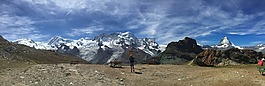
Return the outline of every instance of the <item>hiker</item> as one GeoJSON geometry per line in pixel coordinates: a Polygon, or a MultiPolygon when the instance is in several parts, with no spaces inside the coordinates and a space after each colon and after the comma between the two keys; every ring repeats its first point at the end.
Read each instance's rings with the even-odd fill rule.
{"type": "Polygon", "coordinates": [[[134,72],[134,59],[135,59],[132,55],[131,53],[130,55],[130,59],[129,57],[130,62],[131,72],[134,72]]]}
{"type": "Polygon", "coordinates": [[[258,66],[263,66],[264,61],[265,59],[263,58],[258,62],[258,66]]]}

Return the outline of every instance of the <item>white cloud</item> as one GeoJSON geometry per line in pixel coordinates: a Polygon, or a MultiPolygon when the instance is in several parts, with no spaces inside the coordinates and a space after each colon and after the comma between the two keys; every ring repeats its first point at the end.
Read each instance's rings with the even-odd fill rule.
{"type": "MultiPolygon", "coordinates": [[[[152,0],[154,1],[146,0],[23,0],[22,2],[28,3],[33,10],[40,13],[42,15],[52,15],[65,14],[66,16],[71,15],[84,15],[89,14],[88,18],[89,17],[94,17],[94,15],[90,15],[95,12],[101,13],[110,17],[111,21],[118,21],[119,24],[125,22],[126,25],[119,25],[124,26],[126,30],[135,30],[136,33],[142,35],[149,37],[156,38],[160,43],[165,44],[171,41],[177,41],[184,38],[186,36],[192,37],[194,38],[202,36],[208,36],[214,32],[218,32],[226,34],[246,35],[249,34],[265,34],[265,29],[263,29],[265,26],[265,21],[260,21],[252,27],[248,27],[251,25],[245,25],[252,20],[257,16],[263,16],[265,13],[259,13],[251,15],[243,14],[242,10],[239,5],[240,2],[233,0],[234,1],[229,0],[225,2],[225,6],[233,7],[235,8],[228,9],[232,11],[223,10],[223,3],[217,4],[210,4],[202,0],[184,0],[186,1],[178,0],[179,1],[173,0],[152,0]],[[239,28],[242,27],[243,29],[239,28]]],[[[1,28],[10,28],[10,31],[15,32],[19,32],[18,29],[23,30],[23,32],[18,35],[31,34],[35,34],[40,37],[44,37],[46,35],[41,35],[37,28],[32,25],[35,23],[44,23],[52,21],[66,21],[63,19],[46,20],[38,21],[33,21],[27,17],[23,17],[6,15],[4,14],[9,14],[7,9],[5,12],[1,12],[0,22],[1,28]]],[[[72,29],[66,34],[72,36],[80,36],[97,32],[102,31],[108,27],[109,21],[107,24],[102,22],[108,19],[97,20],[100,23],[94,24],[89,23],[86,25],[97,25],[84,28],[78,28],[72,29]]],[[[18,34],[12,34],[11,38],[16,38],[18,34]]],[[[2,34],[10,34],[10,32],[3,31],[2,34]]],[[[5,7],[10,7],[8,6],[2,6],[5,7]]]]}
{"type": "Polygon", "coordinates": [[[208,44],[213,42],[206,40],[205,40],[201,40],[197,42],[200,44],[208,44]]]}
{"type": "Polygon", "coordinates": [[[2,28],[5,27],[18,26],[29,25],[35,23],[28,18],[26,17],[13,16],[7,15],[0,15],[0,22],[1,20],[0,24],[2,28]]]}
{"type": "MultiPolygon", "coordinates": [[[[258,15],[264,15],[260,13],[259,13],[255,15],[246,15],[241,12],[238,12],[232,13],[228,11],[224,11],[221,6],[223,5],[208,5],[203,2],[204,1],[198,0],[192,0],[188,3],[184,2],[184,7],[183,5],[177,6],[179,5],[174,5],[174,7],[178,10],[174,13],[173,14],[172,10],[168,10],[166,9],[170,9],[172,4],[160,5],[162,7],[158,8],[148,8],[148,10],[143,12],[138,11],[138,18],[134,20],[131,20],[135,23],[130,24],[129,28],[137,28],[137,25],[138,26],[145,28],[141,30],[140,34],[145,35],[147,35],[147,37],[152,37],[157,38],[158,42],[163,44],[168,43],[171,41],[177,41],[184,38],[186,36],[194,38],[202,36],[206,36],[211,34],[214,32],[220,32],[226,34],[235,34],[239,35],[252,34],[265,34],[265,30],[263,29],[265,25],[263,21],[259,23],[258,23],[251,29],[246,29],[246,27],[242,27],[245,29],[234,29],[247,23],[258,15]],[[184,14],[180,12],[191,12],[190,11],[192,12],[189,14],[181,15],[184,14]],[[170,15],[175,15],[174,17],[170,17],[170,15]],[[192,7],[195,6],[197,7],[192,7]],[[182,8],[184,9],[179,9],[182,8]],[[194,12],[196,13],[191,13],[194,12]]],[[[183,4],[182,2],[179,4],[183,4]]],[[[238,11],[238,9],[234,10],[238,11]]]]}
{"type": "Polygon", "coordinates": [[[47,35],[42,35],[38,30],[38,29],[31,25],[35,23],[35,22],[31,20],[27,17],[12,16],[11,16],[7,14],[3,15],[0,15],[0,35],[4,36],[7,39],[11,41],[22,38],[30,38],[34,40],[43,40],[41,39],[47,37],[47,35]]]}
{"type": "MultiPolygon", "coordinates": [[[[136,5],[136,3],[134,3],[139,1],[123,0],[122,1],[120,0],[83,0],[23,0],[23,1],[28,3],[37,8],[44,8],[49,10],[51,14],[57,14],[54,12],[65,13],[66,16],[77,13],[81,11],[82,13],[86,13],[101,12],[113,15],[119,15],[119,16],[123,15],[127,15],[129,10],[134,9],[132,6],[136,5]]],[[[45,10],[44,13],[48,11],[46,10],[45,10]]]]}
{"type": "Polygon", "coordinates": [[[103,27],[99,26],[89,26],[91,27],[81,28],[76,28],[71,30],[71,32],[68,32],[67,35],[72,36],[82,36],[83,35],[90,34],[100,31],[104,30],[103,27]]]}

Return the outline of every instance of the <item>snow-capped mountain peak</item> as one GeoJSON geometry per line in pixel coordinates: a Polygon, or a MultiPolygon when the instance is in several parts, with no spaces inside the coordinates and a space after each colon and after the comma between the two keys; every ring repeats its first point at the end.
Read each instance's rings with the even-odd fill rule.
{"type": "Polygon", "coordinates": [[[18,39],[17,43],[26,45],[32,47],[36,47],[36,49],[54,50],[55,51],[60,53],[72,55],[80,57],[92,63],[106,63],[114,59],[118,59],[122,60],[127,61],[126,57],[123,56],[128,56],[128,53],[131,52],[131,49],[134,49],[138,52],[135,52],[136,56],[140,56],[141,55],[145,57],[145,58],[149,58],[156,55],[160,52],[161,52],[159,45],[155,42],[155,39],[151,38],[146,38],[140,39],[134,36],[134,34],[130,32],[114,32],[116,33],[108,34],[103,34],[96,36],[93,40],[88,38],[81,38],[77,40],[74,40],[65,38],[58,36],[56,36],[52,38],[46,43],[39,42],[35,42],[32,40],[26,39],[28,40],[19,41],[18,39]]]}
{"type": "Polygon", "coordinates": [[[137,37],[133,36],[135,35],[130,32],[126,32],[122,33],[120,31],[119,36],[119,37],[124,38],[129,38],[132,39],[137,37]]]}
{"type": "Polygon", "coordinates": [[[265,44],[259,44],[255,46],[259,47],[264,47],[265,45],[265,44]]]}
{"type": "MultiPolygon", "coordinates": [[[[235,45],[231,42],[227,36],[225,36],[219,41],[221,42],[217,45],[211,46],[207,46],[207,48],[212,47],[210,48],[221,49],[228,49],[233,48],[244,49],[240,47],[235,45]]],[[[206,47],[205,45],[204,47],[206,47]]]]}
{"type": "Polygon", "coordinates": [[[46,43],[40,42],[36,42],[31,39],[27,39],[29,38],[25,39],[20,39],[13,41],[13,43],[27,45],[25,46],[33,47],[37,49],[50,50],[52,50],[50,46],[49,47],[46,43]]]}
{"type": "Polygon", "coordinates": [[[13,42],[16,43],[20,43],[29,44],[36,43],[34,41],[28,38],[24,39],[18,39],[13,42]]]}
{"type": "Polygon", "coordinates": [[[233,45],[231,41],[230,43],[230,39],[229,41],[228,37],[225,36],[221,39],[220,44],[221,45],[233,45]]]}
{"type": "Polygon", "coordinates": [[[52,45],[64,43],[69,43],[73,41],[74,40],[64,38],[60,36],[56,36],[52,38],[48,41],[48,43],[46,44],[51,45],[52,45]]]}

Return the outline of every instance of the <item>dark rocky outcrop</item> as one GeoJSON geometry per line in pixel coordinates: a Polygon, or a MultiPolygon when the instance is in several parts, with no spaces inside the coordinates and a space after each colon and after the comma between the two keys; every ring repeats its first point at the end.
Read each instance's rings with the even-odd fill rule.
{"type": "Polygon", "coordinates": [[[191,38],[187,37],[183,40],[181,40],[177,42],[172,42],[167,45],[166,49],[160,56],[160,62],[163,64],[168,64],[166,63],[173,64],[184,64],[188,62],[189,61],[190,61],[196,57],[196,53],[197,54],[203,51],[203,49],[199,46],[197,45],[196,40],[195,40],[191,38]]]}
{"type": "Polygon", "coordinates": [[[0,35],[0,45],[8,44],[9,42],[0,35]]]}
{"type": "Polygon", "coordinates": [[[184,40],[180,40],[177,42],[173,42],[169,43],[167,47],[166,48],[165,52],[163,53],[174,53],[174,51],[186,52],[191,53],[197,54],[203,51],[203,49],[199,46],[197,44],[196,40],[193,39],[188,37],[184,37],[186,38],[184,40]]]}
{"type": "Polygon", "coordinates": [[[231,48],[233,49],[223,50],[218,50],[208,49],[204,51],[197,55],[193,62],[194,63],[200,66],[224,66],[231,65],[248,64],[254,64],[258,62],[258,60],[262,58],[263,56],[264,55],[260,52],[257,52],[253,50],[242,50],[235,48],[231,48]]]}
{"type": "Polygon", "coordinates": [[[76,47],[75,47],[72,49],[68,46],[64,44],[60,44],[60,46],[59,46],[57,51],[56,49],[56,52],[61,54],[66,55],[74,56],[78,57],[78,55],[80,52],[78,48],[76,47]]]}

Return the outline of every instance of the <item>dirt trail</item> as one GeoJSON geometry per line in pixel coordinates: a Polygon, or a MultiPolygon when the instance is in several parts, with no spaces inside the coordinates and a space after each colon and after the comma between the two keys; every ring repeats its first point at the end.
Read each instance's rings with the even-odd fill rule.
{"type": "Polygon", "coordinates": [[[142,74],[131,73],[129,66],[123,66],[123,68],[111,68],[107,65],[81,64],[74,65],[64,64],[57,64],[59,65],[51,64],[43,64],[39,65],[33,65],[28,67],[16,68],[10,68],[0,69],[0,84],[4,86],[8,86],[12,85],[17,86],[52,86],[56,85],[73,86],[104,86],[108,85],[115,86],[122,85],[131,86],[265,86],[265,77],[259,74],[255,65],[250,65],[227,67],[218,67],[220,68],[212,67],[205,67],[182,65],[135,65],[136,72],[141,72],[142,74]]]}

